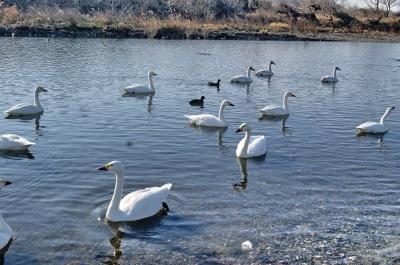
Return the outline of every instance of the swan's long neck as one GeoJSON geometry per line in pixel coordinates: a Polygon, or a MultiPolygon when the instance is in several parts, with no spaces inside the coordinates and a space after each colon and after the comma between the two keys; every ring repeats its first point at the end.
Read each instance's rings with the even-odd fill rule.
{"type": "Polygon", "coordinates": [[[224,122],[225,122],[224,116],[223,113],[225,106],[226,105],[222,104],[220,105],[219,114],[219,119],[224,122]]]}
{"type": "Polygon", "coordinates": [[[38,107],[42,107],[39,100],[39,91],[37,90],[35,90],[34,95],[34,105],[38,107]]]}
{"type": "Polygon", "coordinates": [[[246,132],[245,130],[244,144],[243,147],[241,151],[240,157],[247,157],[248,146],[249,144],[251,131],[249,128],[246,132]]]}
{"type": "Polygon", "coordinates": [[[333,73],[333,77],[336,78],[337,78],[336,72],[337,70],[338,69],[334,68],[333,73]]]}
{"type": "Polygon", "coordinates": [[[111,212],[115,212],[119,211],[119,207],[123,191],[124,177],[123,179],[124,172],[122,171],[117,171],[115,175],[116,177],[116,182],[114,192],[110,203],[108,207],[106,215],[108,216],[111,212]]]}
{"type": "Polygon", "coordinates": [[[148,79],[149,84],[149,88],[151,91],[155,91],[155,89],[153,83],[153,79],[152,75],[149,74],[148,79]]]}
{"type": "Polygon", "coordinates": [[[250,72],[251,72],[250,68],[248,68],[247,73],[247,78],[250,78],[250,72]]]}
{"type": "Polygon", "coordinates": [[[285,92],[285,94],[283,98],[283,107],[284,109],[288,109],[288,96],[285,92]]]}
{"type": "Polygon", "coordinates": [[[389,111],[385,111],[385,112],[382,116],[380,120],[380,124],[382,124],[383,126],[384,122],[384,121],[386,118],[390,113],[389,111]]]}
{"type": "Polygon", "coordinates": [[[272,71],[272,62],[270,62],[269,67],[269,71],[272,71]]]}

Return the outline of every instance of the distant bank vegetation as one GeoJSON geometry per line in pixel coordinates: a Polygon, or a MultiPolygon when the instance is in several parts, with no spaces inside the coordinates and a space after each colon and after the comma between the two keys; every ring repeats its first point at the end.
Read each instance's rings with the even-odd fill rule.
{"type": "Polygon", "coordinates": [[[265,32],[301,32],[322,33],[343,32],[360,33],[368,31],[376,31],[394,33],[400,33],[400,14],[393,11],[400,0],[366,0],[367,8],[352,7],[340,0],[296,0],[281,2],[266,0],[8,0],[0,3],[0,27],[4,28],[33,27],[58,29],[63,28],[87,28],[100,29],[109,28],[131,30],[142,30],[149,37],[170,32],[187,36],[193,33],[222,31],[265,32]]]}

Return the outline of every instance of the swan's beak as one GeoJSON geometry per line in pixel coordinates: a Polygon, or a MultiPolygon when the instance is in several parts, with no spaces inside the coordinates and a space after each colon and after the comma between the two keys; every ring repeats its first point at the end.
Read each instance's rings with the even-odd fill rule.
{"type": "Polygon", "coordinates": [[[43,88],[42,89],[43,92],[48,92],[48,90],[43,88]]]}
{"type": "Polygon", "coordinates": [[[237,133],[243,131],[241,130],[243,129],[239,128],[234,132],[237,133]]]}
{"type": "Polygon", "coordinates": [[[230,103],[229,102],[229,106],[236,106],[234,104],[230,103]]]}
{"type": "Polygon", "coordinates": [[[157,76],[157,74],[155,73],[153,73],[153,76],[157,76]]]}
{"type": "Polygon", "coordinates": [[[292,94],[291,95],[292,97],[296,97],[296,95],[292,94]]]}
{"type": "Polygon", "coordinates": [[[104,171],[108,171],[108,168],[105,166],[99,168],[96,170],[104,171]]]}

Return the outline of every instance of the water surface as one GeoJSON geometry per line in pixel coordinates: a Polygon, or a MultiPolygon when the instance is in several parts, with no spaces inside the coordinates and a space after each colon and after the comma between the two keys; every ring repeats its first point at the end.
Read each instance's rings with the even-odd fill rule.
{"type": "Polygon", "coordinates": [[[46,113],[38,120],[20,120],[0,119],[1,133],[17,133],[37,143],[29,156],[0,156],[1,176],[14,182],[0,191],[0,210],[17,235],[6,256],[6,264],[183,264],[258,264],[285,262],[289,264],[322,260],[331,263],[351,263],[394,262],[400,258],[400,198],[399,160],[400,136],[399,112],[396,108],[386,123],[391,131],[381,139],[374,137],[355,137],[355,126],[367,120],[378,120],[386,107],[400,103],[400,63],[394,59],[400,54],[399,44],[301,42],[200,41],[116,40],[76,39],[0,38],[0,86],[2,110],[21,102],[31,102],[34,85],[44,85],[50,92],[40,95],[46,113]],[[102,221],[114,187],[114,176],[97,172],[96,168],[112,160],[121,160],[126,166],[125,192],[172,181],[173,189],[168,201],[171,211],[167,217],[140,225],[111,226],[102,221]],[[233,133],[242,122],[249,122],[255,134],[265,134],[268,141],[268,154],[265,160],[251,160],[244,164],[235,158],[236,145],[243,135],[233,133]],[[183,114],[216,113],[222,99],[228,99],[237,106],[227,108],[225,114],[230,127],[224,133],[188,127],[183,114]],[[260,120],[258,109],[272,103],[280,104],[283,93],[289,89],[298,97],[289,99],[291,114],[283,131],[279,120],[260,120]],[[255,78],[250,87],[232,85],[227,82],[233,75],[244,73],[248,64],[258,69],[266,66],[270,58],[277,63],[272,80],[255,78]],[[154,82],[157,91],[154,97],[121,97],[121,89],[129,84],[146,82],[148,68],[159,73],[154,82]],[[343,70],[335,87],[320,84],[319,77],[330,73],[336,64],[343,70]],[[204,109],[190,107],[188,100],[206,96],[204,109]],[[206,81],[222,79],[221,91],[205,86],[206,81]],[[255,247],[250,251],[241,251],[241,243],[249,239],[255,247]]]}

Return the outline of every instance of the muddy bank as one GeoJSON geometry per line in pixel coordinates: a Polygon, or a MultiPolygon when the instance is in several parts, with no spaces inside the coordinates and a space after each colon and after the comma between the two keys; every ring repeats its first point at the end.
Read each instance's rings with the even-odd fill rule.
{"type": "Polygon", "coordinates": [[[150,32],[140,29],[135,29],[107,27],[103,28],[80,27],[74,26],[58,28],[48,27],[37,27],[19,26],[17,27],[0,27],[0,37],[8,37],[13,35],[16,37],[58,37],[81,38],[136,38],[141,39],[145,38],[166,39],[199,39],[222,40],[267,40],[302,41],[360,41],[365,42],[369,41],[380,42],[400,42],[400,34],[372,31],[365,31],[361,33],[334,32],[330,33],[298,32],[258,32],[244,31],[225,29],[227,30],[196,30],[188,32],[184,29],[175,27],[164,27],[150,32]]]}

